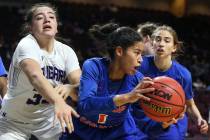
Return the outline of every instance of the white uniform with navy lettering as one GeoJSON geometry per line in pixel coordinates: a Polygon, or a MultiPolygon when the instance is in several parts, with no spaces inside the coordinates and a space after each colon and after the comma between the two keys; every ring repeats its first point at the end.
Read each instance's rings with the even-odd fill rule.
{"type": "Polygon", "coordinates": [[[29,134],[33,134],[39,138],[43,140],[50,139],[50,140],[57,139],[61,131],[60,125],[58,121],[53,126],[54,110],[54,106],[48,103],[33,87],[25,74],[20,67],[20,62],[25,59],[32,59],[36,61],[41,67],[45,76],[53,86],[55,86],[63,83],[69,73],[75,70],[79,69],[79,63],[77,57],[75,53],[70,47],[55,40],[54,45],[53,52],[50,54],[40,48],[34,37],[32,35],[28,35],[21,40],[18,45],[13,56],[9,72],[9,84],[7,93],[4,98],[2,104],[0,124],[0,138],[9,135],[13,135],[18,139],[28,139],[29,134]]]}

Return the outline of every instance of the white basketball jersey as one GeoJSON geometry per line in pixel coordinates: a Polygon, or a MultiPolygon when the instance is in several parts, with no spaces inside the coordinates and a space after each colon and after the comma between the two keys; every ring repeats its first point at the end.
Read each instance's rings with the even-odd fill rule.
{"type": "Polygon", "coordinates": [[[54,45],[53,52],[49,54],[49,53],[41,49],[35,39],[32,35],[28,35],[21,40],[18,45],[14,53],[12,61],[10,66],[9,73],[9,84],[7,93],[3,100],[1,113],[8,119],[16,120],[20,122],[36,124],[46,120],[47,119],[52,119],[54,112],[54,106],[48,103],[33,87],[25,74],[20,67],[20,62],[25,59],[32,59],[39,63],[43,71],[44,75],[53,86],[54,87],[59,84],[62,84],[67,77],[68,74],[73,71],[79,69],[79,63],[76,55],[74,51],[70,47],[55,40],[54,45]]]}

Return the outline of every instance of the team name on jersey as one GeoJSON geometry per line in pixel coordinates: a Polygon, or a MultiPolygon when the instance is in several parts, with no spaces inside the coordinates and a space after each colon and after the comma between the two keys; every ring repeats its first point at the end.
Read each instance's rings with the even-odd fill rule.
{"type": "Polygon", "coordinates": [[[48,79],[50,79],[58,81],[64,81],[66,76],[66,72],[53,66],[46,66],[42,68],[42,69],[44,76],[48,79]]]}

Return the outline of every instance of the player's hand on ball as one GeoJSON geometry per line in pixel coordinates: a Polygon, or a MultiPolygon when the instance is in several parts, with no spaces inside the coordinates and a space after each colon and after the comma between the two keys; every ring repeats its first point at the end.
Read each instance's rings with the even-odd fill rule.
{"type": "Polygon", "coordinates": [[[56,118],[57,119],[60,121],[60,122],[62,129],[63,132],[65,132],[65,127],[67,127],[67,128],[70,134],[71,133],[74,131],[74,128],[72,120],[72,115],[76,117],[79,117],[79,115],[72,107],[68,105],[62,100],[58,101],[55,104],[55,115],[54,122],[56,118]]]}
{"type": "Polygon", "coordinates": [[[144,77],[146,78],[143,78],[143,80],[139,82],[139,84],[134,88],[130,94],[130,102],[132,103],[138,101],[140,99],[148,101],[151,99],[143,95],[150,92],[153,92],[155,89],[152,87],[151,86],[153,83],[152,79],[148,77],[144,77]]]}
{"type": "Polygon", "coordinates": [[[162,125],[162,126],[164,129],[167,128],[171,125],[177,123],[177,122],[179,119],[183,119],[186,111],[186,104],[184,110],[177,118],[171,118],[173,119],[167,122],[163,122],[162,125]]]}
{"type": "Polygon", "coordinates": [[[150,87],[148,86],[153,84],[153,82],[151,78],[144,78],[143,80],[139,82],[139,83],[131,92],[124,94],[116,95],[113,99],[114,102],[116,106],[120,106],[128,103],[133,103],[139,100],[140,99],[148,101],[150,101],[150,98],[147,97],[142,94],[152,92],[156,89],[152,88],[154,87],[150,87]]]}

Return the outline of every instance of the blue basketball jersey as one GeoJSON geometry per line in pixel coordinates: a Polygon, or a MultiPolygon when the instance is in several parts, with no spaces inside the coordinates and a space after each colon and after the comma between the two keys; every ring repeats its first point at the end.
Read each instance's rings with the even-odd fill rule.
{"type": "Polygon", "coordinates": [[[7,75],[7,73],[2,61],[1,56],[0,58],[0,76],[2,76],[6,77],[7,75]]]}
{"type": "MultiPolygon", "coordinates": [[[[154,56],[147,56],[143,57],[143,62],[139,68],[138,70],[144,75],[144,76],[153,78],[159,76],[167,76],[172,78],[179,82],[183,88],[185,92],[186,101],[187,100],[189,100],[193,98],[192,84],[191,73],[183,66],[176,61],[172,61],[172,65],[169,69],[165,71],[161,71],[155,66],[154,61],[154,56]]],[[[152,120],[146,116],[141,108],[140,109],[139,103],[136,103],[132,105],[132,107],[131,111],[135,121],[139,128],[140,129],[151,136],[159,136],[163,135],[168,132],[163,130],[161,124],[152,120]]],[[[183,119],[179,120],[177,124],[175,124],[171,125],[170,129],[178,129],[179,134],[176,134],[180,136],[175,137],[175,139],[180,137],[181,136],[183,138],[187,130],[187,121],[186,114],[183,119]]],[[[173,136],[176,130],[169,130],[172,132],[167,136],[173,136]]],[[[172,137],[168,138],[171,139],[172,137]]]]}
{"type": "Polygon", "coordinates": [[[93,140],[122,139],[122,140],[126,139],[144,139],[139,137],[137,138],[136,137],[138,131],[137,131],[135,123],[128,109],[130,105],[129,104],[123,105],[119,107],[116,106],[113,101],[113,97],[118,94],[124,94],[130,92],[139,82],[144,76],[139,72],[135,72],[137,73],[133,75],[125,75],[123,79],[117,81],[113,81],[109,79],[108,69],[110,61],[106,58],[93,58],[85,61],[83,65],[82,74],[80,82],[79,99],[77,110],[80,115],[80,119],[74,119],[74,125],[75,129],[74,133],[69,138],[73,139],[79,137],[86,140],[93,140]]]}

